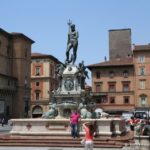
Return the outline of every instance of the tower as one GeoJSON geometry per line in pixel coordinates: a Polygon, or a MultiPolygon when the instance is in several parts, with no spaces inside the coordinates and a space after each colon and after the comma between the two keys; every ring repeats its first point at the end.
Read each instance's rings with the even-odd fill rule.
{"type": "Polygon", "coordinates": [[[110,60],[118,58],[122,58],[129,57],[132,55],[131,46],[131,29],[118,29],[114,30],[109,30],[109,58],[110,60]]]}

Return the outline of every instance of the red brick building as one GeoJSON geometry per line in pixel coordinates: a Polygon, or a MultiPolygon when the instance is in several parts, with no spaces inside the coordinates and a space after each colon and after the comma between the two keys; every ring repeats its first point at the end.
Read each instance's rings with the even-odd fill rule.
{"type": "Polygon", "coordinates": [[[50,97],[50,92],[57,88],[58,83],[55,72],[56,68],[56,65],[60,63],[60,62],[58,59],[51,55],[42,54],[36,53],[32,53],[31,60],[31,107],[32,117],[40,117],[43,113],[44,112],[48,111],[49,107],[50,97]]]}
{"type": "Polygon", "coordinates": [[[133,111],[135,102],[134,101],[134,68],[133,59],[131,58],[127,58],[125,59],[118,59],[110,61],[108,61],[88,66],[92,73],[92,95],[94,100],[97,104],[97,107],[103,108],[106,112],[114,114],[120,114],[125,111],[133,111]]]}

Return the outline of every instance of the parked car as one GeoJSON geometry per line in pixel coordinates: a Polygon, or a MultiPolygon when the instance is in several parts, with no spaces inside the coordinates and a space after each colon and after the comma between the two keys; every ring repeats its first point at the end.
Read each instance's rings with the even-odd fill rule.
{"type": "Polygon", "coordinates": [[[143,119],[148,119],[150,116],[148,111],[134,111],[134,118],[143,119]]]}

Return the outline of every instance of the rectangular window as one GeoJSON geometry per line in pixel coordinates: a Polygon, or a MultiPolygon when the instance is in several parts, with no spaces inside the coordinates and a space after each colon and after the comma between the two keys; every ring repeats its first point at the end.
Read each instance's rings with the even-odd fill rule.
{"type": "Polygon", "coordinates": [[[41,71],[40,67],[37,67],[35,68],[36,76],[40,76],[40,69],[41,71]]]}
{"type": "Polygon", "coordinates": [[[129,96],[124,96],[124,104],[128,104],[129,102],[129,96]]]}
{"type": "Polygon", "coordinates": [[[144,67],[140,67],[139,70],[139,75],[145,75],[145,68],[144,67]]]}
{"type": "Polygon", "coordinates": [[[98,84],[96,86],[96,92],[100,92],[101,90],[101,86],[102,85],[98,84]]]}
{"type": "Polygon", "coordinates": [[[100,85],[96,85],[96,92],[100,92],[100,87],[101,89],[100,85]]]}
{"type": "Polygon", "coordinates": [[[101,96],[103,97],[99,97],[99,99],[96,99],[96,103],[107,103],[108,101],[107,102],[107,97],[105,96],[101,96]]]}
{"type": "Polygon", "coordinates": [[[139,64],[140,63],[144,63],[145,61],[145,56],[139,56],[138,59],[139,64]]]}
{"type": "Polygon", "coordinates": [[[7,49],[7,56],[9,56],[10,50],[10,46],[8,44],[7,49]]]}
{"type": "Polygon", "coordinates": [[[40,98],[40,93],[38,92],[36,92],[36,100],[39,100],[40,98]]]}
{"type": "Polygon", "coordinates": [[[95,85],[95,92],[101,92],[102,90],[102,83],[100,82],[96,82],[95,85]]]}
{"type": "Polygon", "coordinates": [[[115,92],[116,90],[116,83],[109,83],[109,92],[115,92]]]}
{"type": "Polygon", "coordinates": [[[25,58],[27,58],[28,54],[28,49],[26,47],[25,52],[25,58]]]}
{"type": "MultiPolygon", "coordinates": [[[[53,77],[54,77],[54,65],[52,64],[50,64],[50,76],[53,77]]],[[[60,72],[60,69],[63,69],[59,67],[58,71],[59,70],[60,72]]]]}
{"type": "Polygon", "coordinates": [[[96,103],[102,103],[101,100],[102,99],[96,99],[96,103]]]}
{"type": "Polygon", "coordinates": [[[100,71],[96,72],[96,78],[99,79],[100,77],[100,72],[98,72],[100,71]]]}
{"type": "Polygon", "coordinates": [[[53,69],[51,67],[50,72],[50,76],[53,77],[54,76],[53,73],[53,69]]]}
{"type": "Polygon", "coordinates": [[[110,103],[115,103],[115,97],[110,97],[110,103]]]}
{"type": "Polygon", "coordinates": [[[130,86],[128,85],[131,83],[127,82],[123,82],[123,90],[124,92],[128,92],[130,90],[130,86]]]}
{"type": "Polygon", "coordinates": [[[40,82],[38,80],[36,83],[36,86],[40,86],[40,82]]]}
{"type": "Polygon", "coordinates": [[[123,77],[125,78],[129,78],[128,77],[129,74],[127,70],[126,69],[123,73],[123,77]]]}
{"type": "Polygon", "coordinates": [[[146,97],[141,97],[141,106],[146,107],[144,106],[148,106],[147,105],[146,97]]]}
{"type": "Polygon", "coordinates": [[[109,77],[112,78],[114,78],[114,74],[115,75],[113,71],[110,71],[109,73],[109,77]]]}
{"type": "Polygon", "coordinates": [[[141,80],[140,83],[140,89],[145,89],[145,85],[146,81],[145,80],[141,80]]]}

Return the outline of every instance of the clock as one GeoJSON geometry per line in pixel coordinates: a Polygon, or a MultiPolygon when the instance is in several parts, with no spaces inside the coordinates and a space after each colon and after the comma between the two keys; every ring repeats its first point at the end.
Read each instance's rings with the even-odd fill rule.
{"type": "Polygon", "coordinates": [[[70,78],[66,78],[64,84],[65,89],[68,91],[69,91],[73,90],[74,84],[72,79],[70,78]]]}

